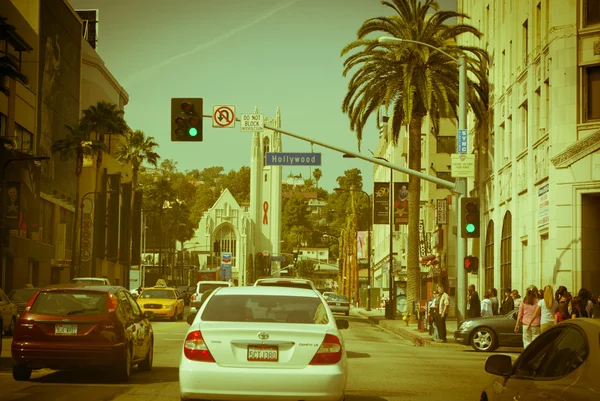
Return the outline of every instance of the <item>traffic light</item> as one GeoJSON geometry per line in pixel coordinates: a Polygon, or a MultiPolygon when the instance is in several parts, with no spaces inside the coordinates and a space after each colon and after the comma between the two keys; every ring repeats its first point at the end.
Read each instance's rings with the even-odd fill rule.
{"type": "Polygon", "coordinates": [[[203,139],[203,127],[202,123],[203,103],[203,98],[171,98],[171,141],[177,142],[182,141],[188,141],[201,142],[203,139]]]}
{"type": "Polygon", "coordinates": [[[461,238],[480,238],[480,218],[479,199],[475,197],[471,197],[469,198],[461,198],[461,212],[462,216],[461,229],[461,238]]]}
{"type": "Polygon", "coordinates": [[[479,272],[478,271],[478,258],[473,256],[466,256],[464,259],[464,268],[466,272],[475,273],[479,272]]]}
{"type": "Polygon", "coordinates": [[[298,259],[298,252],[293,252],[292,255],[293,255],[293,259],[294,265],[297,263],[298,259]]]}

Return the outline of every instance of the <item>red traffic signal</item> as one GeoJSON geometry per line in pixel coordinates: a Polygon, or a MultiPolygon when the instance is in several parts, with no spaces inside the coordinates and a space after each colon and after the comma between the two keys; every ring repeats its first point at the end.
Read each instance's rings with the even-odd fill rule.
{"type": "Polygon", "coordinates": [[[467,272],[476,273],[477,273],[478,269],[478,258],[473,256],[466,256],[464,259],[464,268],[467,272]]]}

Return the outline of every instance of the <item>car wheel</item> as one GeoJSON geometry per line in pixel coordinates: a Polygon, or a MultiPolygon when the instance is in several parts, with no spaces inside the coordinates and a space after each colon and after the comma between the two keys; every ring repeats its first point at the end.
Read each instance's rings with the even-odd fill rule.
{"type": "Polygon", "coordinates": [[[347,312],[345,312],[345,316],[349,316],[349,311],[347,312]]]}
{"type": "Polygon", "coordinates": [[[471,340],[471,344],[474,349],[479,352],[489,352],[495,350],[497,347],[496,335],[495,335],[494,331],[489,328],[485,327],[475,328],[471,340]]]}
{"type": "Polygon", "coordinates": [[[149,349],[145,359],[141,362],[139,363],[138,368],[139,370],[144,371],[149,371],[152,369],[153,363],[153,341],[151,338],[150,342],[149,349]]]}
{"type": "Polygon", "coordinates": [[[16,326],[16,319],[17,318],[13,317],[10,324],[9,328],[6,333],[6,335],[11,336],[13,336],[15,332],[16,326]]]}
{"type": "Polygon", "coordinates": [[[32,369],[22,366],[13,366],[12,371],[13,377],[15,381],[28,381],[30,378],[32,373],[32,369]]]}
{"type": "Polygon", "coordinates": [[[120,362],[117,366],[116,372],[117,380],[122,381],[128,381],[131,375],[132,359],[131,351],[131,347],[128,346],[126,351],[124,360],[120,362]]]}

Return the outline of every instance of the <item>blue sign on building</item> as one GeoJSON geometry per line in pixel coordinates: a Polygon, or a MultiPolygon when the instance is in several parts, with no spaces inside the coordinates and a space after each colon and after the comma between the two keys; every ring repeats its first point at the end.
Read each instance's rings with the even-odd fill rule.
{"type": "Polygon", "coordinates": [[[266,165],[283,166],[321,166],[321,153],[284,153],[266,152],[266,165]]]}
{"type": "Polygon", "coordinates": [[[457,133],[457,153],[462,154],[467,154],[468,152],[468,131],[465,129],[459,129],[457,133]]]}
{"type": "Polygon", "coordinates": [[[232,274],[232,253],[228,252],[223,252],[222,254],[221,271],[221,278],[224,279],[230,279],[232,274]]]}

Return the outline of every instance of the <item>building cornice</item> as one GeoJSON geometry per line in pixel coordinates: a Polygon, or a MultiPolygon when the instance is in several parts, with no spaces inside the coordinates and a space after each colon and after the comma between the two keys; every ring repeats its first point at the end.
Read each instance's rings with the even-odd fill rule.
{"type": "Polygon", "coordinates": [[[93,53],[88,53],[89,49],[82,51],[82,64],[84,64],[95,68],[101,72],[107,80],[120,95],[123,99],[123,104],[127,105],[129,101],[129,95],[123,87],[122,87],[117,80],[111,73],[100,56],[98,55],[94,49],[91,49],[91,45],[82,37],[82,46],[88,46],[93,53]]]}
{"type": "Polygon", "coordinates": [[[600,129],[594,133],[575,143],[568,147],[562,152],[553,157],[551,160],[556,169],[560,169],[569,167],[576,162],[600,149],[600,129]]]}

